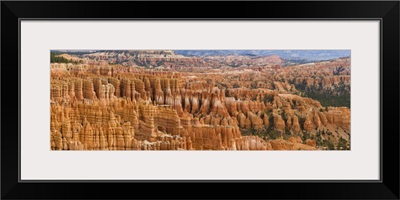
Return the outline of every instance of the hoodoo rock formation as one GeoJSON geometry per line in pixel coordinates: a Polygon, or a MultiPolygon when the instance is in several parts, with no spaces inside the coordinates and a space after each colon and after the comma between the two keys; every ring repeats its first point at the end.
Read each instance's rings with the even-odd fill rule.
{"type": "Polygon", "coordinates": [[[78,64],[52,63],[50,67],[51,71],[50,106],[51,117],[50,130],[50,142],[52,150],[310,150],[325,149],[328,142],[337,145],[339,138],[350,141],[350,109],[346,107],[323,106],[319,101],[302,96],[296,88],[296,83],[304,83],[309,88],[317,88],[321,90],[336,90],[336,85],[350,85],[350,71],[346,69],[333,73],[328,70],[339,65],[348,66],[347,61],[340,60],[335,63],[317,63],[311,66],[309,72],[301,71],[300,66],[273,68],[283,62],[279,57],[259,58],[255,60],[242,57],[210,57],[206,59],[195,57],[186,57],[176,54],[172,51],[149,51],[141,52],[109,51],[84,55],[80,59],[94,61],[78,64]],[[234,65],[256,66],[254,63],[262,63],[262,68],[224,67],[234,65]],[[325,74],[324,78],[307,78],[308,73],[325,74]],[[98,64],[105,60],[120,65],[98,64]],[[198,69],[191,71],[178,69],[184,68],[189,69],[194,67],[198,69]],[[159,68],[150,69],[142,67],[148,65],[159,68]],[[318,70],[317,65],[323,66],[318,70]]]}

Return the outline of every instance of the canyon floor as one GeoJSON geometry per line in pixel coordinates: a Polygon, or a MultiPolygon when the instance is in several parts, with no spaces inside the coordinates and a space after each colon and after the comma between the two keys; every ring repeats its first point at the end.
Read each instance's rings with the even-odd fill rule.
{"type": "Polygon", "coordinates": [[[51,150],[350,150],[350,58],[346,57],[314,62],[301,62],[286,60],[276,55],[261,56],[247,55],[217,55],[191,56],[178,54],[173,51],[137,51],[112,51],[51,53],[50,104],[51,119],[50,134],[51,150]]]}

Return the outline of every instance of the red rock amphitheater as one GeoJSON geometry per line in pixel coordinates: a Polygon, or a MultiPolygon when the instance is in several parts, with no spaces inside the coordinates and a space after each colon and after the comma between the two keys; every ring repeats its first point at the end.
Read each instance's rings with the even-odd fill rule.
{"type": "Polygon", "coordinates": [[[51,63],[51,72],[50,105],[51,119],[50,134],[51,150],[323,150],[329,148],[322,141],[329,141],[337,147],[340,137],[350,142],[350,108],[343,107],[322,106],[319,101],[302,96],[295,86],[294,82],[304,82],[308,87],[329,88],[336,84],[350,84],[349,61],[343,58],[332,62],[280,67],[281,60],[275,57],[252,60],[227,57],[227,63],[237,62],[241,65],[248,63],[252,66],[232,67],[224,66],[220,57],[209,58],[210,62],[197,58],[186,58],[182,60],[178,57],[169,56],[139,57],[139,63],[150,63],[154,66],[161,62],[163,66],[156,68],[145,68],[127,61],[128,66],[103,62],[108,56],[95,54],[84,58],[75,57],[74,60],[83,60],[82,64],[51,63]],[[341,74],[333,75],[331,69],[340,64],[346,68],[341,74]],[[261,65],[253,65],[254,62],[261,62],[261,65]]]}

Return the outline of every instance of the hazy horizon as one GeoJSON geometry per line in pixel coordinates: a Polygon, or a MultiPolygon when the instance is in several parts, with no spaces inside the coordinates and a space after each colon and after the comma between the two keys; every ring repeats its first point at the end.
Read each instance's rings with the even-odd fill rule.
{"type": "MultiPolygon", "coordinates": [[[[318,61],[327,60],[351,56],[351,50],[242,50],[238,49],[226,50],[222,49],[218,50],[214,49],[208,50],[196,50],[172,49],[169,51],[173,51],[177,54],[188,56],[196,56],[200,57],[207,56],[226,56],[230,55],[243,56],[262,56],[277,55],[283,59],[290,60],[297,60],[318,61]]],[[[91,53],[105,51],[141,51],[152,50],[150,49],[140,49],[102,50],[86,50],[84,49],[80,50],[51,50],[51,52],[81,53],[91,53]]],[[[162,49],[155,49],[153,50],[162,50],[162,49]]],[[[164,51],[169,49],[163,49],[164,51]]]]}

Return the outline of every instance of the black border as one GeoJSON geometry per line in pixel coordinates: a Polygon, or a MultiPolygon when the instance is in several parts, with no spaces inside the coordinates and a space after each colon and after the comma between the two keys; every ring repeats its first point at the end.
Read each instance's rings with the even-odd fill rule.
{"type": "Polygon", "coordinates": [[[2,1],[1,6],[1,51],[2,97],[6,97],[1,100],[3,113],[1,127],[1,197],[5,199],[26,198],[52,199],[63,198],[190,198],[184,195],[187,191],[196,198],[326,198],[399,199],[399,56],[399,2],[358,2],[249,2],[49,2],[18,2],[2,1]],[[265,183],[243,182],[233,184],[229,181],[206,183],[193,180],[191,184],[170,181],[160,182],[154,182],[128,183],[93,183],[96,181],[74,183],[63,181],[56,183],[50,183],[18,182],[18,136],[16,125],[20,132],[20,126],[16,119],[20,112],[20,76],[18,76],[18,88],[15,90],[15,79],[10,75],[17,73],[19,58],[19,19],[70,19],[119,19],[124,18],[145,19],[208,20],[222,19],[227,20],[254,20],[311,19],[316,20],[381,19],[381,72],[380,76],[383,83],[380,87],[381,97],[381,134],[385,133],[385,137],[381,137],[381,145],[383,149],[381,159],[381,173],[386,174],[381,182],[333,183],[319,183],[306,181],[265,183]],[[155,192],[150,194],[140,193],[147,187],[154,188],[155,192]]]}

